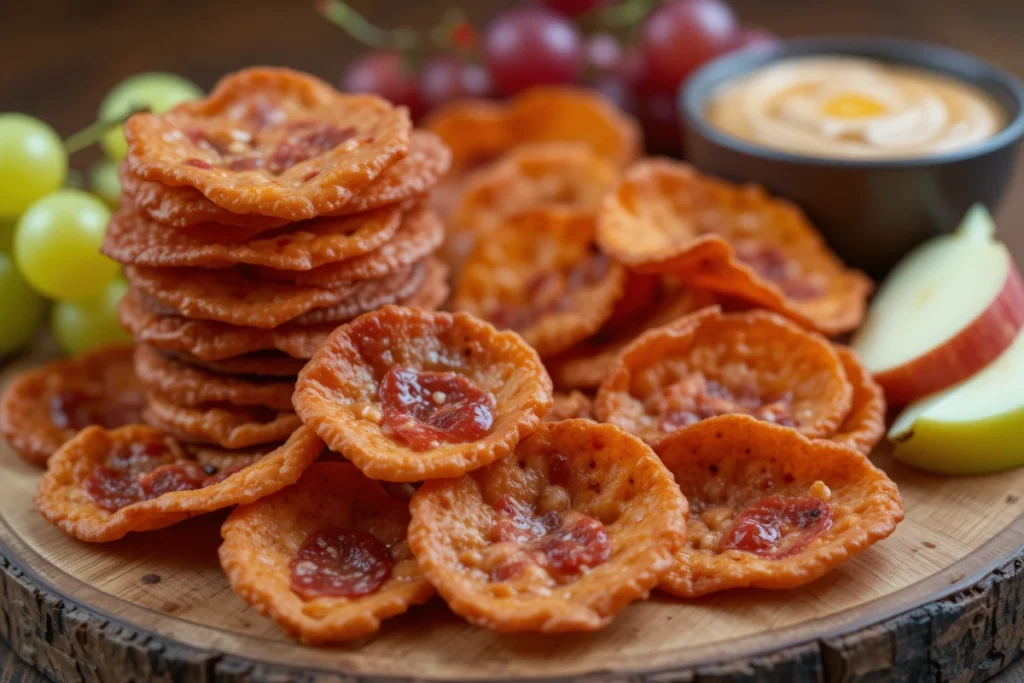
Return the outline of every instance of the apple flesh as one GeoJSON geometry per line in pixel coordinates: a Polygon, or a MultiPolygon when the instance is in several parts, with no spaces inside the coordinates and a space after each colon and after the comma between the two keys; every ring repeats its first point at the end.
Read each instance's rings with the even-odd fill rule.
{"type": "Polygon", "coordinates": [[[1021,332],[1001,355],[978,374],[955,386],[911,404],[898,417],[887,435],[895,443],[894,456],[901,461],[931,471],[952,474],[976,474],[994,472],[1024,465],[1024,332],[1021,332]]]}
{"type": "Polygon", "coordinates": [[[1014,339],[1024,323],[1024,283],[1006,247],[994,239],[994,226],[986,210],[978,207],[970,211],[956,233],[933,239],[916,249],[901,261],[882,285],[868,312],[865,323],[852,340],[852,345],[884,391],[890,405],[901,406],[964,380],[994,360],[1014,339]]]}

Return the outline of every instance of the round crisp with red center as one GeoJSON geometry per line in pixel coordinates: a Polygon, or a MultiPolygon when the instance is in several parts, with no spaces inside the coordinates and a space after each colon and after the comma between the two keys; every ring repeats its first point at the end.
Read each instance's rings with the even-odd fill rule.
{"type": "Polygon", "coordinates": [[[699,174],[686,164],[665,160],[645,160],[628,169],[619,187],[604,198],[599,212],[598,241],[606,252],[631,268],[650,273],[670,273],[688,285],[716,291],[780,313],[804,326],[832,336],[853,330],[860,324],[872,283],[862,272],[846,268],[794,204],[767,195],[762,188],[751,185],[740,186],[699,174]]]}
{"type": "Polygon", "coordinates": [[[68,440],[86,426],[95,425],[110,429],[130,424],[139,424],[145,403],[144,388],[136,376],[133,367],[133,348],[129,345],[113,345],[89,352],[72,359],[53,361],[18,375],[0,398],[0,432],[12,448],[28,461],[41,465],[68,440]]]}
{"type": "Polygon", "coordinates": [[[200,448],[181,443],[156,428],[133,425],[108,431],[94,425],[85,429],[59,449],[50,460],[36,493],[35,504],[41,515],[69,535],[88,542],[114,541],[131,532],[159,529],[200,514],[257,500],[295,482],[304,470],[318,457],[324,445],[310,429],[298,428],[283,445],[256,452],[236,453],[210,447],[200,448]]]}
{"type": "Polygon", "coordinates": [[[797,432],[743,415],[728,415],[708,419],[665,439],[658,453],[691,505],[686,544],[676,553],[674,566],[658,586],[663,590],[687,598],[730,588],[750,587],[788,589],[815,580],[891,533],[904,514],[897,486],[860,452],[825,440],[809,440],[797,432]]]}
{"type": "Polygon", "coordinates": [[[833,435],[851,409],[853,389],[846,376],[843,364],[833,347],[817,334],[804,331],[784,318],[764,310],[724,315],[716,305],[691,314],[669,325],[645,333],[621,351],[600,388],[593,408],[597,418],[617,425],[641,437],[656,449],[666,437],[717,415],[746,414],[767,422],[792,428],[809,437],[828,437],[833,435]]]}
{"type": "Polygon", "coordinates": [[[299,639],[310,644],[324,644],[352,639],[376,631],[382,621],[430,598],[434,590],[419,570],[406,541],[409,519],[408,502],[390,495],[380,483],[369,479],[348,462],[324,461],[313,464],[296,484],[276,494],[235,510],[223,524],[220,560],[233,590],[265,615],[273,619],[299,639]]]}
{"type": "Polygon", "coordinates": [[[458,280],[452,305],[457,310],[465,310],[493,322],[497,327],[516,330],[545,358],[562,352],[596,332],[612,315],[625,287],[626,270],[599,251],[594,241],[594,217],[591,213],[548,209],[526,212],[508,221],[485,240],[480,241],[465,263],[458,280]]]}
{"type": "Polygon", "coordinates": [[[550,632],[600,629],[631,602],[646,596],[668,568],[685,538],[687,504],[664,467],[648,446],[620,429],[581,418],[545,424],[503,459],[456,479],[426,481],[413,497],[409,541],[422,570],[455,612],[477,625],[503,631],[536,630],[550,632]]]}
{"type": "Polygon", "coordinates": [[[371,478],[397,483],[453,476],[484,466],[511,451],[519,440],[534,430],[552,403],[551,382],[535,351],[514,333],[496,331],[492,326],[465,313],[445,313],[389,306],[339,327],[300,373],[293,401],[300,418],[319,433],[331,449],[345,456],[371,478]]]}
{"type": "Polygon", "coordinates": [[[409,151],[411,125],[408,112],[374,96],[343,94],[314,77],[282,68],[252,68],[226,76],[206,99],[184,103],[161,115],[137,114],[124,125],[128,142],[127,169],[139,178],[170,186],[193,187],[213,203],[236,214],[255,214],[296,221],[338,212],[409,151]]]}

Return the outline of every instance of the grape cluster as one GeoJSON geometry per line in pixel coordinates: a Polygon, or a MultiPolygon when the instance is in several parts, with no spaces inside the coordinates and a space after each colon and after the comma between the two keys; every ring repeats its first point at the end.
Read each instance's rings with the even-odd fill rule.
{"type": "Polygon", "coordinates": [[[703,62],[729,51],[771,43],[775,38],[761,27],[743,26],[725,0],[566,0],[542,0],[540,4],[512,7],[495,14],[483,29],[477,54],[443,54],[426,59],[420,69],[402,52],[373,51],[352,63],[341,78],[341,88],[354,92],[374,92],[409,108],[417,118],[439,106],[462,97],[506,97],[539,84],[573,84],[590,86],[641,121],[651,151],[679,153],[680,131],[675,98],[681,83],[703,62]],[[628,18],[614,26],[600,25],[603,13],[613,11],[628,18]],[[636,36],[636,42],[625,42],[616,34],[625,32],[636,36]]]}
{"type": "MultiPolygon", "coordinates": [[[[118,324],[117,305],[128,289],[117,264],[99,253],[108,220],[120,194],[116,163],[128,152],[121,125],[101,125],[105,131],[100,140],[108,156],[94,167],[88,180],[93,192],[68,187],[68,152],[58,134],[44,122],[24,114],[0,113],[0,214],[0,357],[21,350],[32,342],[49,309],[52,332],[67,352],[78,353],[110,342],[130,339],[118,324]]],[[[99,114],[100,122],[117,122],[136,110],[164,111],[178,103],[203,94],[193,83],[170,74],[153,73],[134,76],[117,85],[104,99],[99,114]]]]}

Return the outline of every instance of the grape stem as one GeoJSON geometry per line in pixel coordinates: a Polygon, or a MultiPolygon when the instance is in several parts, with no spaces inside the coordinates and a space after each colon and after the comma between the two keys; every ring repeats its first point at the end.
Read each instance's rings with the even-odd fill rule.
{"type": "Polygon", "coordinates": [[[634,26],[648,15],[662,0],[624,0],[623,2],[615,3],[610,6],[595,11],[597,23],[609,27],[625,27],[634,26]]]}
{"type": "Polygon", "coordinates": [[[63,145],[67,154],[71,155],[96,143],[108,132],[121,125],[129,118],[136,114],[150,111],[148,105],[139,107],[133,107],[126,115],[112,119],[101,119],[78,131],[64,140],[63,145]]]}
{"type": "Polygon", "coordinates": [[[344,30],[352,37],[370,48],[403,51],[410,51],[419,47],[419,37],[414,30],[407,28],[400,28],[389,30],[382,29],[369,21],[341,0],[316,0],[313,5],[321,15],[344,30]]]}

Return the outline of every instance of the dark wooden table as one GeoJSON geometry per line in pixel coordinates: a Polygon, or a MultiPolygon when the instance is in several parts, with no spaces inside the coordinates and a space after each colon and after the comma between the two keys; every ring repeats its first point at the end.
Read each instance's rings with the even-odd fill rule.
{"type": "MultiPolygon", "coordinates": [[[[32,2],[6,3],[0,12],[4,26],[0,50],[0,111],[23,111],[44,118],[66,136],[92,121],[105,90],[124,77],[143,70],[173,70],[209,88],[226,71],[254,64],[288,65],[334,80],[360,48],[313,13],[310,0],[36,0],[32,2]]],[[[784,36],[830,33],[875,33],[929,40],[973,52],[1024,76],[1024,3],[1020,0],[730,0],[745,21],[764,25],[784,36]]],[[[352,4],[383,25],[429,26],[447,5],[465,6],[471,18],[481,21],[497,7],[515,4],[509,0],[385,0],[352,0],[352,4]]],[[[1024,259],[1024,166],[998,215],[1001,236],[1010,246],[1020,264],[1024,259]]],[[[45,679],[22,663],[0,641],[0,683],[41,683],[45,679]]],[[[1024,683],[1024,663],[1017,663],[995,679],[999,683],[1024,683]]],[[[94,151],[77,156],[74,164],[83,169],[94,157],[94,151]]]]}

